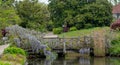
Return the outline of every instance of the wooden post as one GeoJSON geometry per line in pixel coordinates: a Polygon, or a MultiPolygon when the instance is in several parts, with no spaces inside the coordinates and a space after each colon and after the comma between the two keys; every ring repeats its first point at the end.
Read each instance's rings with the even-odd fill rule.
{"type": "Polygon", "coordinates": [[[64,40],[63,45],[63,51],[65,55],[66,52],[66,45],[64,40]]]}
{"type": "MultiPolygon", "coordinates": [[[[65,33],[64,28],[63,31],[63,51],[65,55],[66,51],[66,46],[65,42],[64,31],[65,33]]],[[[63,28],[65,27],[63,24],[63,28]]]]}

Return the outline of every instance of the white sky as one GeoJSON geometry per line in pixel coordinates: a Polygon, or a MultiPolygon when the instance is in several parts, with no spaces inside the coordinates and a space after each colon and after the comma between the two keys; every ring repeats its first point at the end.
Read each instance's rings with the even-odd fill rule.
{"type": "MultiPolygon", "coordinates": [[[[48,0],[39,0],[39,2],[42,2],[48,4],[48,0]]],[[[15,0],[18,1],[23,1],[21,0],[15,0]]]]}
{"type": "Polygon", "coordinates": [[[40,2],[44,2],[44,3],[48,4],[48,0],[39,0],[40,2]]]}
{"type": "MultiPolygon", "coordinates": [[[[39,0],[39,2],[42,2],[48,4],[49,3],[48,0],[39,0]]],[[[112,2],[114,0],[107,0],[112,2]]],[[[16,0],[18,1],[20,0],[16,0]]]]}

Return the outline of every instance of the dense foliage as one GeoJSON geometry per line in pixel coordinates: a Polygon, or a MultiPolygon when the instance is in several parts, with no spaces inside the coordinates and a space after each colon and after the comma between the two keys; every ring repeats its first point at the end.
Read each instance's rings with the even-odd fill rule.
{"type": "Polygon", "coordinates": [[[116,56],[120,56],[120,39],[115,39],[117,40],[113,40],[112,42],[112,46],[109,50],[109,53],[112,55],[116,56]]]}
{"type": "Polygon", "coordinates": [[[0,29],[4,28],[9,25],[18,24],[21,22],[20,18],[19,17],[16,13],[16,12],[12,4],[13,2],[13,0],[3,0],[2,2],[1,0],[0,11],[0,29]]]}
{"type": "Polygon", "coordinates": [[[116,33],[112,33],[115,34],[115,38],[111,41],[111,47],[109,49],[109,53],[114,56],[120,56],[120,32],[118,31],[114,32],[116,33]]]}
{"type": "Polygon", "coordinates": [[[49,10],[51,14],[51,18],[53,21],[54,27],[62,27],[63,24],[65,24],[69,27],[73,27],[74,26],[78,29],[84,28],[88,28],[92,26],[93,27],[109,26],[112,20],[112,15],[111,10],[112,12],[112,5],[107,1],[109,0],[49,0],[50,2],[48,6],[49,6],[49,10]]]}
{"type": "Polygon", "coordinates": [[[24,28],[29,28],[37,30],[44,31],[47,26],[47,25],[49,21],[49,14],[50,16],[48,9],[47,10],[47,5],[43,3],[38,2],[38,0],[22,0],[24,1],[16,2],[15,7],[17,11],[17,13],[20,17],[22,20],[21,26],[26,27],[24,28]]]}

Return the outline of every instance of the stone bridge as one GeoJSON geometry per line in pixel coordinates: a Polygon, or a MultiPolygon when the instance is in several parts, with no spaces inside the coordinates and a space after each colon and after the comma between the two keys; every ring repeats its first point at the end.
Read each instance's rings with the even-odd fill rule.
{"type": "Polygon", "coordinates": [[[103,33],[104,32],[98,32],[93,35],[95,37],[89,36],[80,37],[72,38],[61,38],[57,37],[53,38],[48,37],[50,38],[46,38],[42,37],[45,36],[40,33],[41,32],[31,31],[30,30],[17,26],[19,25],[15,25],[15,26],[8,27],[7,29],[9,32],[9,34],[15,37],[16,43],[17,46],[22,48],[26,50],[27,49],[32,50],[32,53],[37,53],[41,51],[39,50],[43,50],[44,52],[44,54],[49,55],[51,54],[51,51],[47,49],[49,48],[47,47],[50,47],[52,51],[65,53],[69,51],[73,51],[78,52],[82,54],[87,53],[89,54],[91,52],[91,49],[95,51],[92,51],[97,56],[104,56],[105,54],[106,47],[106,43],[108,43],[107,39],[108,40],[110,39],[106,38],[104,34],[103,33]],[[101,33],[102,34],[99,34],[97,33],[101,33]],[[103,55],[100,54],[103,53],[103,55]]]}
{"type": "Polygon", "coordinates": [[[65,54],[67,51],[80,51],[78,50],[85,48],[83,49],[87,48],[85,49],[89,48],[93,48],[93,44],[94,46],[93,42],[92,37],[88,36],[85,36],[83,37],[69,38],[57,38],[59,37],[55,38],[43,38],[43,42],[47,45],[54,51],[58,52],[62,52],[62,50],[65,54]]]}

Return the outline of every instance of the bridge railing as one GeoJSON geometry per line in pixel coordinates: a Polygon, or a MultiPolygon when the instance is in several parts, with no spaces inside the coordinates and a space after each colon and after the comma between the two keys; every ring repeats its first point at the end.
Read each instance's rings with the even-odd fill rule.
{"type": "Polygon", "coordinates": [[[59,37],[55,38],[45,38],[43,39],[45,44],[47,44],[50,48],[55,49],[63,49],[64,47],[63,43],[65,43],[66,50],[67,49],[79,49],[83,47],[92,47],[93,45],[92,37],[88,36],[85,36],[83,37],[69,38],[57,38],[59,37]]]}

